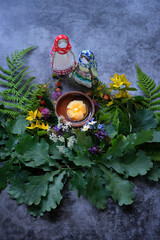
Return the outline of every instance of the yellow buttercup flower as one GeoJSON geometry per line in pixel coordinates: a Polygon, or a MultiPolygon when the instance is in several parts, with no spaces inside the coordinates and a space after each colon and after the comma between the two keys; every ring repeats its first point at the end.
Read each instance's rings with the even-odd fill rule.
{"type": "Polygon", "coordinates": [[[36,119],[37,116],[40,120],[41,118],[41,113],[37,110],[39,109],[35,110],[34,112],[32,111],[28,111],[28,115],[30,115],[25,119],[31,121],[35,119],[36,119]]]}

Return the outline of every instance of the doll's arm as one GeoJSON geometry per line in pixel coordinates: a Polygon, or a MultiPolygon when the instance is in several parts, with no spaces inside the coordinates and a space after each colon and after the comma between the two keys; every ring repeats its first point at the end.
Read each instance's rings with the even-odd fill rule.
{"type": "Polygon", "coordinates": [[[70,51],[73,56],[75,66],[76,65],[76,61],[74,53],[73,53],[71,49],[70,51]]]}
{"type": "Polygon", "coordinates": [[[94,76],[91,69],[89,69],[89,72],[91,76],[91,80],[93,81],[94,80],[94,76]]]}
{"type": "Polygon", "coordinates": [[[51,59],[52,66],[53,68],[54,61],[55,53],[54,51],[51,59]]]}

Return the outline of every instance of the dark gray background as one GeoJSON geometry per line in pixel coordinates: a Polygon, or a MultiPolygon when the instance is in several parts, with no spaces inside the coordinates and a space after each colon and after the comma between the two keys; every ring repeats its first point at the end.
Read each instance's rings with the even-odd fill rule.
{"type": "MultiPolygon", "coordinates": [[[[119,1],[111,0],[88,1],[58,0],[29,0],[25,1],[19,0],[0,0],[0,65],[5,66],[5,57],[15,50],[25,48],[34,45],[39,47],[28,58],[27,62],[36,77],[36,83],[45,82],[51,80],[52,68],[51,70],[49,52],[52,47],[55,37],[60,34],[66,34],[70,40],[74,52],[77,60],[80,51],[86,48],[92,50],[95,54],[99,68],[99,78],[107,83],[110,77],[116,72],[120,74],[125,73],[130,81],[132,82],[132,86],[136,87],[136,72],[135,63],[138,63],[142,70],[153,78],[158,83],[160,83],[159,79],[160,53],[160,0],[123,0],[119,1]]],[[[41,218],[37,218],[31,217],[28,213],[25,205],[18,206],[16,202],[7,195],[6,190],[1,192],[0,197],[0,240],[7,240],[108,240],[156,240],[160,239],[160,184],[147,181],[145,178],[139,177],[133,181],[134,183],[135,201],[132,206],[120,207],[110,199],[105,211],[98,210],[91,205],[86,198],[82,197],[79,199],[76,192],[64,191],[64,198],[57,210],[55,210],[41,218]]],[[[65,87],[64,91],[71,89],[78,89],[77,85],[73,85],[72,80],[67,79],[64,83],[65,87]]]]}

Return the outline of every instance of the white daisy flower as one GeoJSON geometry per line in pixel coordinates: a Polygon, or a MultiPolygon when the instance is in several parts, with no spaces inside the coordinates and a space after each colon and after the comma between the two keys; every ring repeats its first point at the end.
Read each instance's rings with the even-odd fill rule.
{"type": "Polygon", "coordinates": [[[88,130],[90,127],[89,123],[88,125],[84,125],[82,129],[80,130],[83,131],[88,131],[88,130]]]}

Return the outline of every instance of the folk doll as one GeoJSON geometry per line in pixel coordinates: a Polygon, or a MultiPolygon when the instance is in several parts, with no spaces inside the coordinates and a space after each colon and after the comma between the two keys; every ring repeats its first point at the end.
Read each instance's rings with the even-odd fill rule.
{"type": "Polygon", "coordinates": [[[58,35],[55,39],[54,44],[50,53],[51,55],[51,65],[53,69],[53,72],[58,75],[64,75],[68,74],[73,70],[74,70],[76,64],[75,57],[71,49],[72,47],[70,43],[69,44],[69,39],[67,36],[63,35],[58,35]]]}
{"type": "Polygon", "coordinates": [[[94,54],[91,51],[87,50],[83,50],[80,55],[79,58],[79,62],[78,62],[76,70],[74,74],[74,78],[76,82],[89,88],[90,88],[95,84],[98,79],[97,77],[98,75],[97,68],[97,64],[95,60],[94,54]]]}

